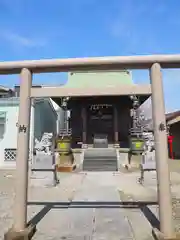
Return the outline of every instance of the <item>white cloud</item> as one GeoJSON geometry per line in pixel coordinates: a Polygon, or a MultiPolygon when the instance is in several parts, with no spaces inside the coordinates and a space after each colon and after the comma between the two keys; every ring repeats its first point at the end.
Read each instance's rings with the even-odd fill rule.
{"type": "MultiPolygon", "coordinates": [[[[139,1],[127,0],[123,2],[123,5],[119,0],[119,4],[117,7],[118,11],[115,13],[110,22],[109,27],[109,31],[110,35],[116,39],[120,40],[124,47],[130,54],[134,54],[138,52],[146,53],[147,54],[152,52],[159,53],[163,51],[162,46],[159,41],[159,34],[156,33],[156,30],[152,24],[152,18],[158,19],[166,14],[167,9],[167,5],[161,0],[157,3],[155,8],[151,1],[139,1]]],[[[169,19],[165,21],[171,21],[169,19]]]]}
{"type": "MultiPolygon", "coordinates": [[[[137,50],[138,52],[139,45],[142,40],[142,36],[146,38],[146,46],[150,44],[147,43],[147,40],[148,42],[150,37],[146,29],[142,26],[141,21],[142,18],[145,14],[147,10],[146,9],[146,4],[142,3],[141,4],[137,4],[133,1],[132,0],[128,0],[123,3],[125,4],[120,4],[120,6],[118,6],[119,11],[116,12],[112,18],[109,27],[109,31],[112,37],[121,41],[121,45],[122,44],[124,49],[125,49],[129,52],[127,53],[135,54],[137,50]]],[[[151,47],[152,43],[151,41],[150,45],[151,47]]]]}
{"type": "Polygon", "coordinates": [[[29,37],[24,36],[17,33],[11,32],[4,32],[0,34],[2,40],[3,38],[7,43],[7,41],[14,47],[25,47],[29,48],[38,47],[45,47],[43,46],[47,45],[47,41],[45,39],[29,37]]]}

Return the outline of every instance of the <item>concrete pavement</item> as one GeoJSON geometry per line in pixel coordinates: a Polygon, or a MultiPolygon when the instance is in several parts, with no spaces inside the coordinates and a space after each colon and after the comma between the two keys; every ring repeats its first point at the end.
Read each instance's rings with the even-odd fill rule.
{"type": "MultiPolygon", "coordinates": [[[[99,239],[127,240],[125,239],[149,240],[153,239],[151,235],[152,226],[147,218],[149,213],[152,212],[158,217],[158,206],[150,206],[143,211],[143,208],[130,209],[117,207],[117,203],[123,201],[156,201],[156,176],[155,172],[145,173],[145,181],[143,186],[138,184],[138,178],[140,174],[138,171],[129,173],[124,171],[122,172],[94,172],[60,173],[60,184],[56,187],[29,187],[28,220],[31,220],[37,224],[37,232],[33,238],[38,240],[45,239],[90,239],[94,240],[99,239]],[[116,207],[109,206],[112,202],[116,203],[116,207]],[[96,203],[99,206],[92,205],[96,203]],[[61,205],[63,201],[65,205],[61,205]]],[[[3,239],[3,234],[12,224],[12,209],[14,194],[14,172],[1,171],[0,178],[0,239],[3,239]]],[[[173,197],[176,198],[175,213],[176,217],[176,229],[179,229],[180,223],[179,219],[180,213],[176,209],[180,209],[178,201],[179,196],[180,174],[174,171],[171,175],[173,197]]]]}

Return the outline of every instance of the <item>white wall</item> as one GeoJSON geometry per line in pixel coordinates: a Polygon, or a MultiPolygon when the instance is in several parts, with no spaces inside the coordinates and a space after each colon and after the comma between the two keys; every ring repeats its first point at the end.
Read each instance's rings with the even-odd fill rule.
{"type": "MultiPolygon", "coordinates": [[[[4,164],[4,149],[7,148],[16,148],[17,146],[17,126],[16,126],[18,119],[18,111],[19,107],[17,106],[1,106],[0,109],[0,111],[5,112],[6,112],[6,125],[5,130],[4,137],[1,141],[0,139],[0,166],[3,166],[4,164]]],[[[14,165],[14,163],[12,162],[6,162],[7,165],[14,165]]]]}
{"type": "MultiPolygon", "coordinates": [[[[35,104],[34,107],[32,104],[31,112],[31,116],[30,137],[30,151],[32,154],[34,142],[35,137],[36,138],[41,138],[42,134],[45,132],[56,132],[56,124],[57,116],[55,112],[53,110],[51,105],[49,104],[48,100],[44,100],[46,101],[41,101],[35,104]]],[[[16,125],[18,121],[18,115],[19,107],[18,105],[16,106],[0,106],[0,112],[6,112],[6,128],[5,132],[4,137],[0,142],[0,166],[1,168],[6,167],[15,167],[15,162],[12,162],[4,161],[4,149],[7,148],[17,148],[17,127],[16,125]]]]}

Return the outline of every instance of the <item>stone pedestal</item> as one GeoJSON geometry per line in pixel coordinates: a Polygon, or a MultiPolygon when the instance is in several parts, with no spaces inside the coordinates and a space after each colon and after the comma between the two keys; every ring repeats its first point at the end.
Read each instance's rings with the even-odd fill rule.
{"type": "Polygon", "coordinates": [[[157,229],[155,228],[152,229],[152,234],[155,240],[180,240],[180,234],[179,233],[177,234],[174,233],[174,236],[170,238],[167,237],[161,232],[157,229]]]}
{"type": "Polygon", "coordinates": [[[56,168],[56,166],[54,162],[53,161],[53,155],[39,154],[34,157],[32,167],[31,165],[31,170],[30,185],[33,186],[42,186],[49,187],[56,186],[56,185],[59,181],[57,177],[56,168]]]}
{"type": "Polygon", "coordinates": [[[32,239],[32,238],[36,231],[36,226],[31,225],[29,226],[25,229],[22,231],[20,231],[18,232],[12,229],[10,229],[6,234],[5,232],[4,239],[5,240],[28,240],[32,239]]]}
{"type": "Polygon", "coordinates": [[[56,166],[56,170],[59,172],[71,172],[76,168],[76,164],[74,164],[74,156],[72,152],[64,154],[61,153],[59,156],[59,160],[57,165],[56,166]]]}

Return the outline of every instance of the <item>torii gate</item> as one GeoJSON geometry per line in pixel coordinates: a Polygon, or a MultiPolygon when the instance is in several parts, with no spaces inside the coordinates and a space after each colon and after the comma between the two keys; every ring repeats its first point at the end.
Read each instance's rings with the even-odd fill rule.
{"type": "MultiPolygon", "coordinates": [[[[153,56],[131,56],[88,58],[44,60],[40,60],[13,62],[0,62],[0,74],[20,74],[21,81],[20,86],[20,103],[18,125],[17,156],[16,162],[17,160],[16,191],[16,196],[14,206],[15,211],[13,228],[5,235],[5,239],[28,239],[32,233],[34,226],[27,226],[27,200],[28,178],[28,157],[30,116],[31,102],[31,97],[80,96],[85,92],[82,89],[72,94],[71,90],[60,87],[32,88],[32,77],[33,73],[77,71],[98,70],[142,69],[149,69],[150,74],[152,97],[152,105],[155,141],[158,189],[159,210],[160,222],[160,228],[163,238],[168,239],[175,239],[172,216],[172,203],[170,185],[170,176],[168,162],[167,140],[165,114],[165,109],[161,68],[180,68],[180,55],[155,55],[153,56]]],[[[120,89],[109,89],[109,92],[102,90],[95,93],[96,89],[89,89],[86,91],[86,95],[115,95],[138,94],[147,93],[149,88],[141,86],[129,86],[125,85],[120,89]]]]}

